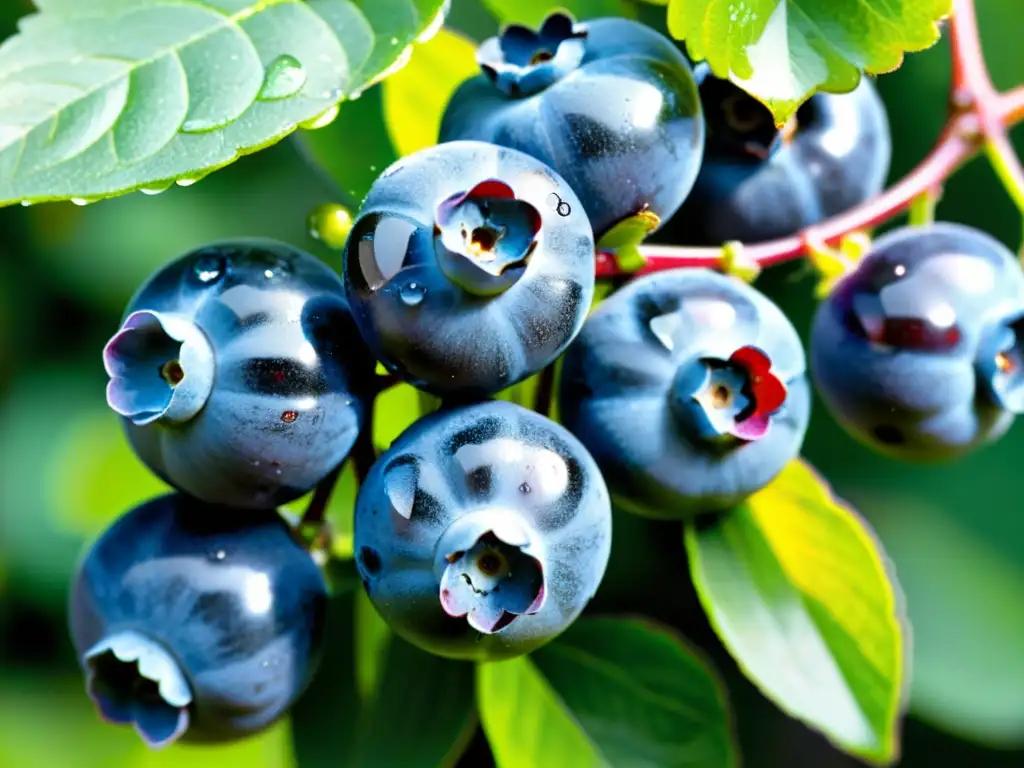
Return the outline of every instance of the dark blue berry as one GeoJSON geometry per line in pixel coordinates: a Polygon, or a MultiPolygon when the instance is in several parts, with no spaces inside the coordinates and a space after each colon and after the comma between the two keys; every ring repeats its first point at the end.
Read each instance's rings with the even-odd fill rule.
{"type": "Polygon", "coordinates": [[[235,510],[213,507],[178,493],[154,499],[122,516],[100,537],[83,560],[71,588],[70,632],[86,678],[87,689],[102,716],[113,724],[132,725],[151,746],[164,746],[180,739],[201,742],[227,742],[256,733],[282,716],[305,688],[318,664],[326,610],[326,585],[311,556],[296,543],[291,531],[274,510],[235,510]]]}
{"type": "Polygon", "coordinates": [[[108,343],[103,357],[111,379],[107,390],[109,406],[122,415],[129,439],[141,459],[166,482],[208,502],[243,507],[272,507],[303,495],[346,458],[363,421],[374,363],[351,319],[341,279],[316,258],[284,244],[262,240],[246,240],[214,245],[185,254],[153,275],[130,302],[122,328],[108,343]]]}
{"type": "Polygon", "coordinates": [[[356,321],[365,339],[387,367],[420,388],[442,395],[488,396],[527,377],[554,361],[580,329],[593,296],[595,259],[591,228],[573,191],[548,167],[521,152],[479,142],[453,142],[421,151],[402,160],[384,172],[371,188],[343,254],[345,283],[356,321]]]}
{"type": "Polygon", "coordinates": [[[954,458],[1001,436],[1024,407],[1024,276],[1012,252],[989,235],[962,225],[944,223],[922,228],[902,228],[877,239],[871,251],[818,308],[811,337],[812,370],[820,395],[840,423],[854,436],[885,455],[908,460],[940,460],[954,458]]]}
{"type": "Polygon", "coordinates": [[[355,518],[355,545],[358,567],[374,606],[397,633],[430,652],[454,658],[488,660],[507,658],[529,652],[554,638],[573,622],[597,590],[611,551],[611,509],[605,484],[589,454],[570,433],[541,415],[507,402],[491,402],[441,412],[421,420],[407,430],[377,462],[358,496],[355,518]]]}
{"type": "Polygon", "coordinates": [[[885,184],[891,156],[891,143],[885,107],[867,77],[849,94],[816,93],[799,110],[794,120],[783,129],[777,128],[768,109],[731,82],[705,74],[699,86],[708,128],[702,167],[685,205],[656,237],[667,241],[698,244],[718,244],[733,240],[756,242],[787,236],[828,217],[844,211],[878,193],[885,184]]]}
{"type": "Polygon", "coordinates": [[[685,199],[698,171],[704,137],[700,103],[691,69],[682,54],[662,35],[636,22],[619,18],[598,19],[575,25],[565,14],[551,15],[537,33],[518,25],[508,26],[501,35],[483,42],[476,55],[484,74],[467,81],[454,93],[442,121],[440,141],[471,139],[497,143],[528,153],[555,169],[579,195],[598,237],[622,219],[647,210],[664,220],[673,215],[685,199]]]}
{"type": "Polygon", "coordinates": [[[804,355],[797,333],[779,308],[742,281],[706,270],[682,269],[638,278],[600,305],[564,357],[559,403],[562,420],[594,456],[617,503],[630,510],[651,517],[677,519],[731,507],[770,482],[799,451],[809,418],[810,397],[804,355]]]}

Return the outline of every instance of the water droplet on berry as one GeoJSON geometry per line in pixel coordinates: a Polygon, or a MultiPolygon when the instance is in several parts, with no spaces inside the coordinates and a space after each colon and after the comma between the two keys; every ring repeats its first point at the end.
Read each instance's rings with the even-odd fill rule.
{"type": "Polygon", "coordinates": [[[306,130],[316,130],[325,127],[334,121],[338,115],[340,110],[340,106],[336,104],[320,114],[307,121],[300,123],[300,127],[306,130]]]}
{"type": "Polygon", "coordinates": [[[353,219],[349,209],[337,203],[329,203],[320,206],[312,211],[307,219],[309,234],[315,239],[322,242],[328,247],[335,250],[342,250],[353,225],[353,219]]]}
{"type": "Polygon", "coordinates": [[[215,281],[221,277],[225,268],[225,263],[222,257],[211,255],[207,255],[199,258],[194,265],[193,270],[195,274],[202,283],[209,283],[215,281]]]}
{"type": "Polygon", "coordinates": [[[416,282],[411,282],[401,287],[399,295],[403,303],[410,307],[419,305],[425,297],[426,293],[426,289],[420,284],[416,282]]]}
{"type": "Polygon", "coordinates": [[[306,83],[307,74],[302,65],[295,57],[285,54],[278,57],[271,62],[267,69],[264,81],[258,96],[260,100],[269,101],[285,99],[298,93],[306,83]]]}

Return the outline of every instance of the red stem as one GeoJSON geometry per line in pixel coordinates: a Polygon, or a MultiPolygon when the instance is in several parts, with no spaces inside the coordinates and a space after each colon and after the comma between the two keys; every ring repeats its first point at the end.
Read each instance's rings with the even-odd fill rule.
{"type": "MultiPolygon", "coordinates": [[[[764,268],[801,257],[809,242],[833,245],[849,233],[873,227],[904,212],[918,196],[941,186],[944,181],[983,148],[985,140],[1006,143],[1006,127],[1024,121],[1024,85],[1000,94],[993,86],[983,57],[972,0],[956,0],[950,24],[951,53],[953,69],[950,94],[950,114],[935,146],[922,162],[892,187],[855,207],[792,236],[744,246],[744,254],[764,268]]],[[[718,267],[722,262],[721,248],[646,244],[640,249],[646,261],[639,274],[681,267],[718,267]]],[[[597,257],[597,276],[605,278],[623,274],[612,253],[598,252],[597,257]]]]}

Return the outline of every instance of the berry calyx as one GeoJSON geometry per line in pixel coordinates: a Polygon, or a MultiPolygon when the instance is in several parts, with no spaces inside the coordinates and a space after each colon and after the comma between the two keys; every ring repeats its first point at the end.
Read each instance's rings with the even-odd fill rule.
{"type": "Polygon", "coordinates": [[[508,25],[500,35],[487,39],[477,49],[476,57],[482,71],[497,87],[510,96],[530,95],[541,90],[562,78],[579,66],[585,55],[586,26],[575,24],[571,16],[563,13],[556,13],[549,16],[537,31],[518,24],[508,25]]]}
{"type": "Polygon", "coordinates": [[[743,346],[726,359],[702,357],[680,366],[675,376],[671,390],[673,412],[694,438],[724,444],[755,441],[764,437],[770,428],[772,416],[785,404],[787,386],[771,370],[771,360],[765,353],[753,346],[743,346]]]}
{"type": "Polygon", "coordinates": [[[542,563],[544,557],[529,529],[513,509],[484,509],[457,519],[438,540],[436,566],[440,571],[440,603],[445,612],[454,618],[465,617],[469,625],[478,632],[492,634],[508,627],[520,616],[536,614],[543,606],[545,595],[545,581],[542,563]]]}
{"type": "Polygon", "coordinates": [[[517,199],[511,187],[498,179],[490,179],[479,183],[467,192],[456,193],[439,204],[435,218],[435,248],[439,266],[451,280],[473,295],[492,296],[505,291],[522,277],[529,259],[537,245],[537,237],[543,223],[538,209],[526,201],[517,199]]]}
{"type": "Polygon", "coordinates": [[[181,423],[194,417],[204,406],[212,391],[216,372],[214,352],[207,337],[197,325],[184,317],[170,313],[143,310],[131,314],[107,344],[103,353],[104,365],[110,380],[107,387],[107,402],[112,409],[139,427],[156,422],[181,423]]]}
{"type": "Polygon", "coordinates": [[[166,746],[178,740],[188,729],[190,721],[189,706],[194,702],[191,689],[178,663],[161,645],[134,631],[124,631],[105,638],[83,654],[86,671],[86,689],[102,717],[114,725],[132,725],[145,743],[154,749],[166,746]]]}

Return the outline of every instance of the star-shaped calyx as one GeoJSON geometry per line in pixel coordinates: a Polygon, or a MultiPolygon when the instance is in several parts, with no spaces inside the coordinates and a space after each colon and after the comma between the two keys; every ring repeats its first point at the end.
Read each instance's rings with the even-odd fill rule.
{"type": "Polygon", "coordinates": [[[104,366],[110,379],[107,386],[107,402],[112,409],[138,426],[144,426],[158,421],[182,422],[192,418],[203,408],[213,388],[215,362],[213,349],[204,333],[191,321],[175,314],[144,310],[131,314],[107,344],[103,352],[104,366]]]}
{"type": "Polygon", "coordinates": [[[537,244],[537,237],[542,225],[540,213],[532,204],[517,198],[509,185],[499,180],[489,179],[477,184],[470,190],[452,195],[438,205],[435,216],[435,253],[440,267],[450,280],[468,292],[483,296],[496,295],[510,288],[522,275],[537,244]]]}
{"type": "Polygon", "coordinates": [[[190,721],[191,690],[176,661],[158,644],[134,632],[123,632],[104,639],[87,652],[83,658],[87,673],[87,689],[101,716],[109,722],[121,725],[132,725],[142,738],[154,749],[174,744],[187,731],[190,721]]]}
{"type": "Polygon", "coordinates": [[[478,47],[476,57],[483,72],[497,87],[510,96],[524,96],[538,92],[562,78],[579,66],[584,58],[587,30],[583,25],[577,25],[568,14],[556,13],[549,16],[537,31],[518,24],[508,25],[499,36],[487,39],[478,47]]]}
{"type": "Polygon", "coordinates": [[[1016,414],[1024,414],[1024,317],[1010,322],[994,326],[983,335],[975,365],[979,377],[992,400],[1001,407],[1016,414]]]}
{"type": "Polygon", "coordinates": [[[458,519],[438,541],[439,598],[442,609],[453,618],[464,618],[473,629],[483,634],[494,634],[509,626],[520,617],[537,613],[544,606],[546,591],[542,556],[533,544],[533,538],[514,512],[503,510],[483,510],[458,519]]]}
{"type": "Polygon", "coordinates": [[[786,385],[774,374],[769,356],[755,346],[743,346],[726,359],[703,357],[682,365],[677,372],[670,395],[673,409],[680,421],[694,437],[711,442],[730,441],[752,442],[763,438],[769,431],[773,416],[784,404],[787,394],[786,385]]]}

